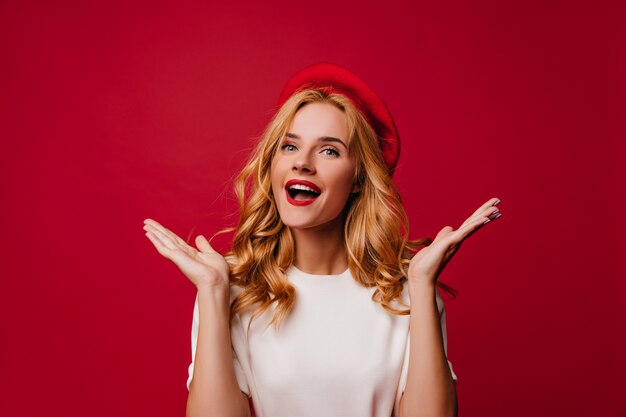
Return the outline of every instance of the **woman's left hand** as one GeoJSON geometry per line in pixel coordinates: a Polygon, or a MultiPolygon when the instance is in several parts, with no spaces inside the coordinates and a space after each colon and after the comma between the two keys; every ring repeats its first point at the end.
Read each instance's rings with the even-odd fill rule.
{"type": "Polygon", "coordinates": [[[480,207],[456,230],[449,226],[445,226],[437,235],[434,240],[430,245],[419,250],[410,262],[408,272],[409,282],[421,282],[431,284],[435,283],[443,269],[460,247],[464,240],[483,227],[487,220],[495,220],[501,216],[499,210],[494,206],[500,202],[497,198],[492,198],[480,207]]]}

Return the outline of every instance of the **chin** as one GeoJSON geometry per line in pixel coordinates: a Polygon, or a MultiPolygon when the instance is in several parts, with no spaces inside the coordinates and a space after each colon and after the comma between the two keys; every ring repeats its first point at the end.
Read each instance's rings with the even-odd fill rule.
{"type": "Polygon", "coordinates": [[[313,204],[322,204],[322,209],[318,209],[308,212],[306,207],[300,208],[292,206],[286,201],[281,201],[284,205],[279,204],[277,210],[282,223],[287,227],[293,229],[307,229],[331,227],[343,227],[343,223],[345,219],[345,206],[342,208],[337,206],[329,207],[324,205],[325,201],[318,201],[313,204]],[[323,218],[318,217],[322,214],[323,218]],[[322,213],[318,212],[322,210],[322,213]]]}
{"type": "Polygon", "coordinates": [[[302,230],[311,229],[323,229],[329,227],[337,227],[337,223],[342,224],[338,227],[343,227],[343,219],[339,216],[335,218],[319,221],[306,221],[301,218],[297,218],[296,216],[289,216],[286,218],[281,217],[282,223],[287,227],[291,229],[298,229],[302,230]]]}
{"type": "Polygon", "coordinates": [[[286,218],[282,218],[281,216],[281,220],[283,224],[287,227],[291,229],[305,229],[317,226],[319,226],[319,223],[312,223],[304,221],[301,220],[303,219],[286,218]]]}

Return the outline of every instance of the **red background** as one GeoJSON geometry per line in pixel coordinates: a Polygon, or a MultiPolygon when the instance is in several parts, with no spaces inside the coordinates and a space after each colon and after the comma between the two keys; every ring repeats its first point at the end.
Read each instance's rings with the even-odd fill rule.
{"type": "Polygon", "coordinates": [[[470,238],[440,277],[459,291],[456,301],[447,302],[449,357],[459,377],[458,392],[461,416],[626,416],[624,399],[625,303],[624,145],[626,5],[615,2],[464,2],[447,0],[433,4],[394,1],[342,4],[333,1],[236,4],[176,2],[57,2],[3,1],[0,5],[0,121],[2,185],[2,265],[0,371],[0,416],[171,416],[184,414],[194,288],[174,265],[158,254],[142,230],[143,218],[154,218],[185,238],[211,234],[234,221],[236,207],[228,184],[273,112],[282,85],[295,70],[325,60],[346,66],[362,76],[389,104],[404,145],[396,178],[412,222],[412,237],[433,236],[443,225],[457,226],[486,199],[500,197],[503,216],[470,238]]]}

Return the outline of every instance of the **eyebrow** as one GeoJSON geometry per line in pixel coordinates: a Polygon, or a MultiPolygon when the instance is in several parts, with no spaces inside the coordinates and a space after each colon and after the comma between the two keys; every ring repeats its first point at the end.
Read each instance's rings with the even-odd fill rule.
{"type": "MultiPolygon", "coordinates": [[[[324,142],[334,142],[339,143],[344,146],[344,147],[347,151],[348,148],[347,146],[341,139],[337,138],[328,136],[323,136],[318,138],[318,140],[324,142]]],[[[301,137],[296,134],[288,132],[285,136],[294,139],[301,139],[301,137]]]]}

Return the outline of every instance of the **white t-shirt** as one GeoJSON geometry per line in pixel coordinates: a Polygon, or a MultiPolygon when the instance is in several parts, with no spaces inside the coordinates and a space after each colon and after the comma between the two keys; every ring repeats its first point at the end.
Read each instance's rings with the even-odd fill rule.
{"type": "MultiPolygon", "coordinates": [[[[381,305],[370,299],[375,288],[366,288],[354,280],[349,269],[339,275],[311,275],[292,266],[285,273],[297,292],[296,306],[283,321],[278,332],[268,325],[274,310],[273,305],[253,320],[248,338],[246,331],[253,309],[245,309],[234,318],[231,333],[235,373],[240,389],[251,397],[257,417],[387,417],[399,415],[399,403],[406,384],[409,356],[409,315],[395,315],[383,309],[381,305]]],[[[192,361],[188,370],[187,389],[191,383],[197,342],[199,318],[198,301],[196,297],[193,315],[192,334],[192,361]]],[[[444,302],[436,290],[436,299],[440,317],[444,348],[447,357],[447,345],[444,302]]],[[[239,287],[231,286],[231,300],[243,290],[239,287]]],[[[408,285],[405,285],[402,298],[409,305],[408,285]]],[[[457,380],[452,364],[448,362],[453,379],[457,380]]],[[[407,308],[394,301],[393,306],[401,310],[407,308]]]]}

